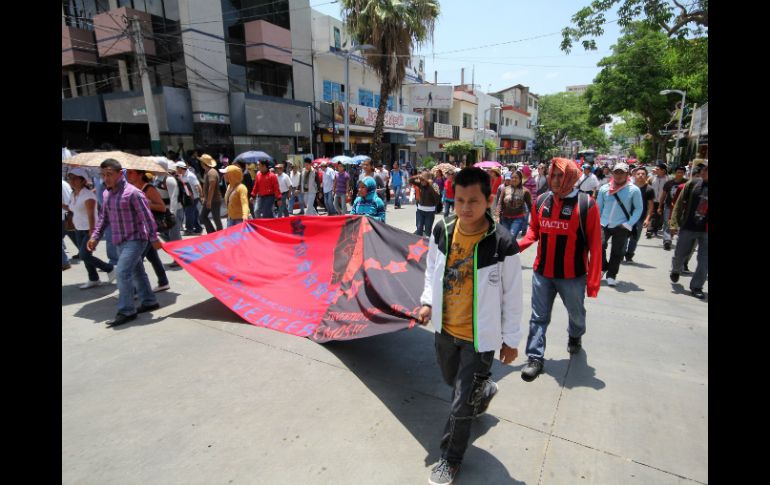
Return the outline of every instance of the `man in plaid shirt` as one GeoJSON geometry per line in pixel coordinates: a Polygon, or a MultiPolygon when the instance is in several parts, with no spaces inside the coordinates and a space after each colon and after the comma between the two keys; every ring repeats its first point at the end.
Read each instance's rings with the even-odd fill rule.
{"type": "Polygon", "coordinates": [[[123,176],[121,164],[117,160],[108,159],[100,164],[102,178],[107,188],[104,192],[103,203],[96,226],[87,245],[88,251],[94,251],[107,226],[112,228],[112,242],[118,249],[117,277],[119,296],[117,315],[113,321],[108,322],[108,326],[118,326],[135,319],[139,313],[155,310],[160,306],[151,288],[149,280],[143,265],[143,256],[151,244],[157,249],[162,248],[157,232],[157,226],[149,207],[149,203],[143,192],[127,182],[123,176]],[[139,309],[135,308],[133,300],[135,285],[141,302],[139,309]]]}

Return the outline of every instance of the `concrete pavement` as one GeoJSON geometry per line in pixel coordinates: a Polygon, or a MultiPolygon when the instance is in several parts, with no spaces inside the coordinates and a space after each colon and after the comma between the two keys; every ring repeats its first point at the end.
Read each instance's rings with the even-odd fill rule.
{"type": "MultiPolygon", "coordinates": [[[[439,440],[449,410],[450,390],[442,381],[435,360],[431,327],[347,342],[319,343],[250,325],[223,306],[182,269],[168,271],[172,290],[158,294],[162,308],[114,330],[102,323],[114,317],[117,295],[114,284],[83,291],[77,288],[88,278],[81,262],[62,274],[62,483],[69,484],[254,484],[385,484],[426,483],[430,467],[439,457],[439,440]]],[[[571,358],[566,350],[566,312],[560,301],[555,303],[543,376],[528,384],[518,376],[525,362],[524,342],[519,346],[520,356],[510,367],[494,362],[493,375],[501,388],[488,413],[478,420],[457,484],[683,484],[708,482],[708,303],[685,294],[689,277],[685,274],[675,286],[667,279],[672,252],[663,251],[661,239],[641,239],[635,264],[622,264],[617,288],[602,287],[598,299],[587,299],[588,322],[583,351],[571,358]]],[[[523,253],[525,304],[522,326],[528,328],[534,246],[523,253]]],[[[411,232],[415,229],[415,206],[396,211],[389,206],[388,223],[411,232]]],[[[145,265],[153,287],[157,282],[150,264],[145,265]]],[[[103,242],[96,253],[106,259],[103,242]]]]}

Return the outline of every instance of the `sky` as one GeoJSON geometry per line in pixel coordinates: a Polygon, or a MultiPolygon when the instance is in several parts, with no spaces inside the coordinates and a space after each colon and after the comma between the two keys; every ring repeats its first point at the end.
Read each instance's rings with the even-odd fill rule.
{"type": "MultiPolygon", "coordinates": [[[[530,92],[541,95],[565,91],[568,85],[590,84],[600,70],[596,65],[598,61],[611,53],[611,47],[620,35],[618,23],[611,23],[605,26],[605,34],[597,39],[597,51],[585,51],[581,45],[576,45],[568,56],[559,49],[562,28],[570,25],[570,18],[579,10],[589,4],[591,0],[439,0],[441,12],[436,24],[433,43],[421,47],[415,53],[426,56],[425,81],[433,82],[434,71],[438,71],[438,84],[461,84],[461,68],[465,67],[465,84],[471,84],[475,72],[474,82],[482,92],[494,92],[519,84],[529,86],[530,92]],[[501,45],[479,48],[491,44],[501,45]]],[[[327,4],[312,8],[334,17],[341,18],[339,4],[327,4]]],[[[613,12],[607,12],[607,20],[615,20],[618,16],[613,12]]],[[[311,6],[327,2],[330,0],[311,0],[311,6]]]]}

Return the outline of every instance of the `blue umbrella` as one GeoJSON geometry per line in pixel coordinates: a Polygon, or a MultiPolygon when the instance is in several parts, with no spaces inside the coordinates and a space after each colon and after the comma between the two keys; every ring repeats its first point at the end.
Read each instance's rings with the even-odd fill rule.
{"type": "Polygon", "coordinates": [[[274,161],[273,157],[262,151],[248,151],[238,155],[233,162],[239,161],[243,161],[247,163],[257,163],[260,161],[264,160],[268,161],[268,166],[271,167],[274,165],[274,161]]]}
{"type": "Polygon", "coordinates": [[[345,165],[352,165],[356,164],[356,163],[353,158],[347,156],[341,155],[340,156],[336,156],[331,159],[331,163],[334,164],[341,162],[345,165]]]}
{"type": "Polygon", "coordinates": [[[357,155],[352,158],[353,162],[355,162],[356,165],[360,165],[363,161],[367,161],[367,160],[371,161],[371,157],[370,157],[366,155],[357,155]]]}

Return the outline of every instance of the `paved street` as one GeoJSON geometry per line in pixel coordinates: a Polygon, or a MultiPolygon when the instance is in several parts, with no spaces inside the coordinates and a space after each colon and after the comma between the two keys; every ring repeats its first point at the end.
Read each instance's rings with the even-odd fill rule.
{"type": "MultiPolygon", "coordinates": [[[[116,314],[117,286],[77,289],[88,278],[81,262],[62,274],[62,484],[423,484],[439,455],[439,441],[449,410],[450,390],[442,381],[435,359],[431,326],[360,340],[319,345],[309,340],[249,325],[219,302],[182,269],[168,270],[172,290],[158,294],[162,308],[114,330],[103,324],[116,314]]],[[[523,340],[519,347],[520,357],[510,366],[494,363],[493,374],[501,389],[485,415],[478,419],[457,484],[681,484],[708,483],[708,303],[689,296],[687,274],[675,286],[667,279],[672,252],[662,250],[662,240],[641,238],[634,264],[622,264],[616,289],[603,284],[598,299],[587,299],[587,328],[582,351],[570,359],[566,349],[566,310],[558,300],[554,306],[544,374],[530,384],[519,377],[526,359],[523,340]]],[[[528,322],[534,245],[522,255],[524,270],[524,335],[528,322]]],[[[396,211],[388,207],[388,223],[414,232],[415,205],[396,211]]],[[[153,287],[158,283],[150,265],[145,264],[153,287]]],[[[106,261],[104,242],[96,251],[106,261]]],[[[70,256],[74,246],[65,239],[70,256]]],[[[162,251],[163,262],[173,261],[162,251]]]]}

